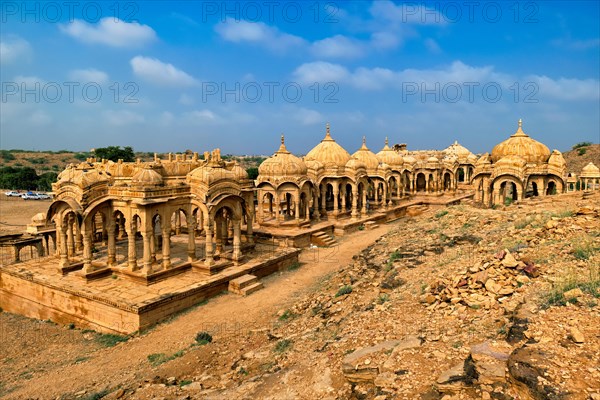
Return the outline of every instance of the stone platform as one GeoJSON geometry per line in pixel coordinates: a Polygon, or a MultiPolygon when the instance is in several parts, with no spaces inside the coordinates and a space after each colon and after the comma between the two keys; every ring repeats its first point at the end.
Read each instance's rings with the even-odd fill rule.
{"type": "Polygon", "coordinates": [[[330,212],[318,222],[314,222],[307,226],[286,226],[284,222],[277,227],[272,223],[254,229],[254,234],[259,242],[285,246],[300,247],[308,247],[311,243],[311,236],[321,232],[331,236],[342,236],[356,231],[370,224],[381,224],[393,221],[407,215],[414,215],[413,210],[429,206],[435,207],[456,204],[461,201],[473,198],[475,192],[468,191],[452,194],[423,194],[412,196],[384,209],[380,208],[372,211],[365,216],[354,219],[350,217],[349,212],[342,213],[336,217],[330,212]]]}
{"type": "Polygon", "coordinates": [[[48,319],[61,323],[70,323],[108,333],[128,334],[146,329],[172,315],[227,290],[231,280],[249,274],[260,278],[287,267],[298,261],[299,250],[295,249],[257,245],[256,250],[247,256],[243,265],[230,265],[212,276],[192,266],[176,275],[147,286],[123,277],[115,271],[107,276],[86,282],[74,273],[63,275],[56,267],[57,261],[56,257],[47,257],[17,264],[11,264],[0,267],[0,307],[7,311],[40,319],[48,319]]]}

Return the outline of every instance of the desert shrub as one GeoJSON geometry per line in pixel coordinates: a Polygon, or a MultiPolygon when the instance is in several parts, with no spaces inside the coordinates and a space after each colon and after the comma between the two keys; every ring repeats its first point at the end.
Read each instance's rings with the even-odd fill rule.
{"type": "Polygon", "coordinates": [[[577,150],[579,156],[581,156],[585,154],[586,154],[587,150],[587,148],[579,148],[578,151],[577,150]]]}
{"type": "Polygon", "coordinates": [[[113,347],[119,343],[128,341],[128,337],[126,336],[114,334],[98,334],[96,338],[96,341],[101,345],[105,347],[113,347]]]}
{"type": "Polygon", "coordinates": [[[563,306],[567,304],[567,302],[573,303],[577,303],[577,299],[572,299],[568,300],[564,297],[564,293],[573,289],[578,288],[583,292],[596,298],[600,298],[600,267],[595,266],[590,268],[589,273],[584,277],[577,277],[570,273],[566,275],[564,279],[556,284],[549,290],[541,294],[540,301],[540,305],[542,309],[546,309],[552,306],[563,306]]]}
{"type": "Polygon", "coordinates": [[[592,145],[592,143],[590,142],[580,142],[572,146],[572,148],[573,150],[583,148],[592,145]]]}
{"type": "Polygon", "coordinates": [[[78,160],[80,161],[84,161],[89,157],[89,153],[76,153],[73,157],[78,160]]]}
{"type": "Polygon", "coordinates": [[[195,340],[198,345],[205,345],[212,342],[213,339],[211,335],[207,332],[203,331],[204,332],[200,332],[196,335],[195,340]]]}
{"type": "Polygon", "coordinates": [[[442,210],[438,212],[435,215],[436,218],[440,218],[448,214],[448,211],[446,210],[442,210]]]}
{"type": "Polygon", "coordinates": [[[289,339],[282,339],[275,344],[274,351],[278,353],[282,353],[290,349],[291,347],[293,342],[289,339]]]}
{"type": "Polygon", "coordinates": [[[284,313],[277,319],[280,321],[287,321],[287,320],[295,317],[296,315],[290,310],[288,309],[284,311],[284,313]]]}
{"type": "Polygon", "coordinates": [[[349,294],[353,292],[352,286],[348,285],[344,285],[346,286],[341,287],[335,295],[335,297],[339,297],[343,295],[349,294]]]}

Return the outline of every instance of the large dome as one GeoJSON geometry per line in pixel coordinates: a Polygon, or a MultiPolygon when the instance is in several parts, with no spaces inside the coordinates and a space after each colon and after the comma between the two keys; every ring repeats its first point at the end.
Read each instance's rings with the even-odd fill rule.
{"type": "Polygon", "coordinates": [[[403,165],[404,161],[401,155],[389,147],[388,142],[387,136],[385,140],[385,145],[381,151],[376,154],[376,155],[380,162],[387,164],[392,167],[398,167],[403,165]]]}
{"type": "Polygon", "coordinates": [[[260,177],[276,177],[303,176],[307,174],[307,167],[303,160],[290,153],[285,146],[283,134],[281,137],[281,144],[277,152],[275,152],[273,156],[268,158],[260,164],[258,169],[260,177]]]}
{"type": "Polygon", "coordinates": [[[551,153],[545,145],[531,138],[522,131],[522,122],[520,119],[517,132],[504,141],[495,146],[492,151],[491,158],[494,163],[506,156],[517,156],[529,163],[546,163],[551,153]]]}
{"type": "Polygon", "coordinates": [[[351,157],[349,153],[342,147],[331,137],[329,124],[327,124],[325,138],[305,156],[305,161],[318,161],[323,164],[325,168],[334,167],[344,167],[351,157]]]}
{"type": "Polygon", "coordinates": [[[356,158],[364,163],[367,169],[373,171],[377,169],[379,165],[379,160],[375,154],[367,148],[366,143],[366,139],[364,136],[361,148],[352,155],[352,157],[356,158]]]}

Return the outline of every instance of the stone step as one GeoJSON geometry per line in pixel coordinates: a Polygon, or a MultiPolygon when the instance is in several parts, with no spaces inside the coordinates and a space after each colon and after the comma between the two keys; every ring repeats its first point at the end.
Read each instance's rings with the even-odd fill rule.
{"type": "Polygon", "coordinates": [[[265,287],[264,286],[262,283],[263,282],[257,282],[253,284],[242,289],[241,288],[240,294],[245,295],[243,296],[249,295],[265,287]]]}
{"type": "Polygon", "coordinates": [[[311,235],[311,242],[319,246],[329,247],[334,245],[338,243],[329,235],[323,232],[318,232],[311,235]]]}
{"type": "Polygon", "coordinates": [[[229,291],[234,291],[238,292],[243,289],[256,283],[258,280],[256,276],[248,274],[242,276],[232,280],[229,283],[229,291]]]}
{"type": "Polygon", "coordinates": [[[379,226],[376,222],[372,221],[368,221],[364,223],[365,228],[370,229],[375,229],[379,227],[379,226]]]}

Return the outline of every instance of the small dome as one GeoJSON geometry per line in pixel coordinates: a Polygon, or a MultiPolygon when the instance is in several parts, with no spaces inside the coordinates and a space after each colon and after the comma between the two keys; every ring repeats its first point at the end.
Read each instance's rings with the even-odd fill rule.
{"type": "Polygon", "coordinates": [[[417,161],[415,157],[409,154],[410,155],[407,155],[403,156],[403,160],[405,164],[407,164],[414,165],[417,161]]]}
{"type": "Polygon", "coordinates": [[[295,156],[286,149],[284,141],[284,137],[282,134],[280,148],[275,152],[273,156],[268,158],[260,164],[258,169],[259,173],[259,180],[262,177],[297,177],[306,175],[308,170],[307,166],[302,159],[295,156]]]}
{"type": "Polygon", "coordinates": [[[427,162],[434,163],[440,162],[439,161],[439,159],[437,158],[438,157],[432,156],[427,159],[427,162]]]}
{"type": "Polygon", "coordinates": [[[46,214],[44,213],[38,213],[34,215],[31,220],[32,224],[37,225],[45,225],[46,221],[46,214]]]}
{"type": "Polygon", "coordinates": [[[486,164],[491,164],[491,161],[489,153],[484,153],[477,161],[476,163],[479,165],[486,164]]]}
{"type": "Polygon", "coordinates": [[[163,183],[163,179],[162,175],[149,165],[144,166],[144,167],[134,174],[131,181],[132,185],[137,186],[149,187],[156,186],[161,186],[163,183]]]}
{"type": "Polygon", "coordinates": [[[587,178],[600,178],[600,169],[595,165],[591,162],[585,166],[582,170],[580,176],[580,177],[587,178]]]}
{"type": "Polygon", "coordinates": [[[508,139],[498,144],[493,148],[491,157],[493,162],[496,162],[506,156],[519,156],[527,162],[530,163],[546,163],[550,155],[550,150],[543,144],[531,138],[522,131],[522,122],[520,119],[517,132],[508,139]]]}
{"type": "Polygon", "coordinates": [[[455,155],[459,160],[466,160],[469,156],[473,155],[472,154],[468,149],[461,145],[456,141],[455,142],[444,150],[444,153],[449,154],[455,155]]]}
{"type": "Polygon", "coordinates": [[[348,161],[345,166],[346,170],[356,171],[360,169],[364,169],[366,170],[367,168],[364,162],[361,160],[353,156],[348,161]]]}
{"type": "Polygon", "coordinates": [[[231,171],[237,179],[242,180],[250,179],[249,178],[247,171],[239,165],[236,160],[234,165],[231,167],[231,171]]]}
{"type": "Polygon", "coordinates": [[[553,150],[552,154],[548,160],[548,164],[549,164],[560,169],[565,168],[566,166],[566,162],[561,152],[557,150],[553,150]]]}
{"type": "Polygon", "coordinates": [[[351,156],[361,160],[365,164],[367,169],[371,171],[375,171],[378,167],[380,162],[376,155],[367,148],[366,143],[366,139],[367,138],[363,137],[363,142],[361,148],[351,156]]]}
{"type": "Polygon", "coordinates": [[[380,162],[385,163],[392,167],[399,167],[404,164],[404,160],[402,156],[388,146],[388,138],[386,137],[384,146],[381,151],[376,154],[377,157],[380,162]]]}
{"type": "Polygon", "coordinates": [[[108,181],[110,176],[109,174],[101,170],[97,169],[93,163],[84,162],[75,167],[73,165],[69,165],[65,170],[61,172],[57,178],[57,183],[71,183],[83,188],[90,186],[94,184],[108,181]]]}
{"type": "Polygon", "coordinates": [[[467,158],[467,161],[471,163],[473,163],[477,162],[478,159],[476,155],[471,153],[467,158]]]}
{"type": "Polygon", "coordinates": [[[322,163],[325,168],[334,167],[344,167],[350,158],[350,154],[345,149],[335,142],[335,140],[331,137],[329,124],[326,125],[326,137],[305,156],[305,161],[318,161],[322,163]]]}

